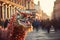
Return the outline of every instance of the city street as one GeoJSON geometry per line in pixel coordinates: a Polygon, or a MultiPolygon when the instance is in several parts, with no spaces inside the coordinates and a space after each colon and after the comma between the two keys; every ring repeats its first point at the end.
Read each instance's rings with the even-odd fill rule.
{"type": "Polygon", "coordinates": [[[60,40],[60,0],[0,0],[0,40],[60,40]]]}
{"type": "Polygon", "coordinates": [[[36,32],[35,30],[32,32],[28,33],[27,37],[26,35],[26,40],[60,40],[60,32],[58,31],[59,32],[50,31],[49,35],[47,32],[40,29],[39,32],[36,32]]]}

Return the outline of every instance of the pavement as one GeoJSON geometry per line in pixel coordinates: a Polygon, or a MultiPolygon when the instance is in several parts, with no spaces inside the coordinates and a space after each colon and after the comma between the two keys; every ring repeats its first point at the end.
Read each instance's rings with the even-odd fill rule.
{"type": "Polygon", "coordinates": [[[24,40],[60,40],[60,31],[55,32],[54,30],[50,30],[50,33],[48,33],[45,31],[41,29],[37,32],[35,30],[31,32],[30,32],[26,35],[26,39],[24,40]]]}

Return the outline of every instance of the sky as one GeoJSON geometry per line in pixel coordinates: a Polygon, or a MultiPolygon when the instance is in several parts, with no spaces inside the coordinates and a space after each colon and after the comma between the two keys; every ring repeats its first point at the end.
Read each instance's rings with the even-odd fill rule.
{"type": "Polygon", "coordinates": [[[51,14],[53,10],[55,0],[34,0],[34,3],[37,4],[38,4],[38,1],[40,1],[40,7],[43,11],[45,13],[49,16],[51,16],[51,14]]]}

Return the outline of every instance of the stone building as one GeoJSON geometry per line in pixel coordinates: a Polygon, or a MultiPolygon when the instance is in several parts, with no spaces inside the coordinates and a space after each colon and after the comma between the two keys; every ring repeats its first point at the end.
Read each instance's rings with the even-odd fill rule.
{"type": "Polygon", "coordinates": [[[54,10],[52,15],[52,19],[58,19],[56,20],[60,19],[60,0],[56,0],[54,4],[54,10]]]}
{"type": "Polygon", "coordinates": [[[19,0],[0,0],[0,20],[2,18],[3,19],[10,18],[12,14],[14,14],[16,10],[14,9],[17,7],[21,9],[25,9],[26,8],[20,5],[22,5],[19,0]]]}
{"type": "Polygon", "coordinates": [[[15,8],[19,8],[20,10],[33,9],[34,9],[34,5],[33,0],[0,0],[0,20],[2,18],[3,19],[10,18],[12,14],[13,14],[17,11],[16,10],[15,8]]]}

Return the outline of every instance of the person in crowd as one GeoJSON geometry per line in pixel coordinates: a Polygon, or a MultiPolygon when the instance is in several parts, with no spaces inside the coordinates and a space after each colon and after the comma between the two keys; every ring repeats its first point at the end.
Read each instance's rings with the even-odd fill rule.
{"type": "Polygon", "coordinates": [[[60,30],[60,17],[58,20],[57,18],[57,24],[56,22],[57,28],[57,30],[60,30]]]}
{"type": "Polygon", "coordinates": [[[4,23],[4,28],[6,28],[9,22],[7,18],[4,23]]]}
{"type": "Polygon", "coordinates": [[[0,40],[2,40],[2,36],[1,38],[2,34],[2,27],[0,25],[0,40]]]}
{"type": "Polygon", "coordinates": [[[40,24],[39,20],[35,19],[34,19],[32,23],[33,29],[36,29],[37,32],[39,30],[39,26],[40,24]]]}
{"type": "Polygon", "coordinates": [[[45,27],[45,21],[43,20],[41,20],[41,25],[43,31],[45,27]]]}
{"type": "Polygon", "coordinates": [[[0,19],[0,25],[3,29],[4,25],[4,20],[2,19],[0,19]]]}
{"type": "Polygon", "coordinates": [[[56,19],[52,19],[51,22],[53,27],[56,33],[58,28],[57,25],[58,27],[57,23],[58,24],[56,19]]]}
{"type": "Polygon", "coordinates": [[[50,33],[51,24],[51,20],[50,22],[49,17],[46,21],[46,25],[45,26],[47,30],[48,33],[50,33]]]}

